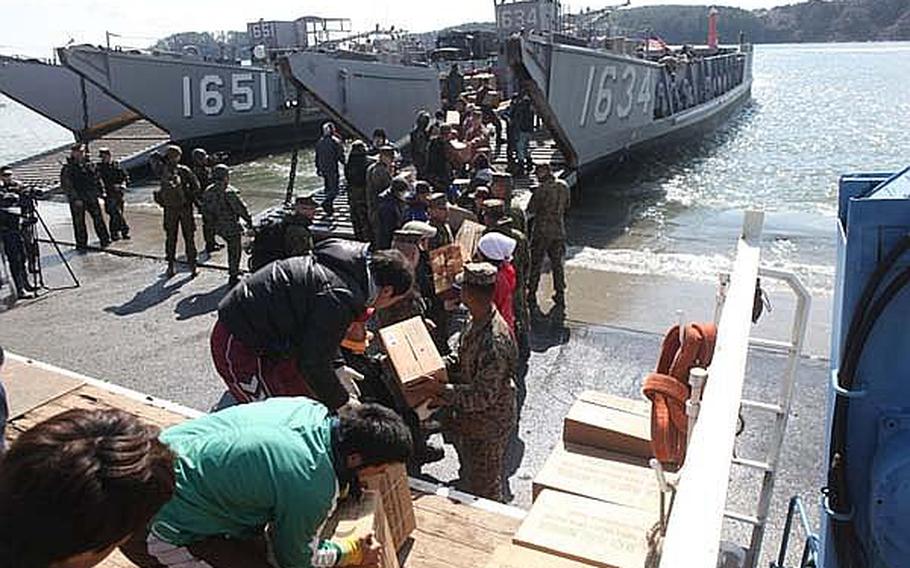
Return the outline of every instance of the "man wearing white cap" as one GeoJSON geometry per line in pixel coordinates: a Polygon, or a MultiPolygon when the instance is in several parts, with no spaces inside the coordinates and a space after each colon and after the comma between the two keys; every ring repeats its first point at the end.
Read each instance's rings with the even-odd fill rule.
{"type": "Polygon", "coordinates": [[[478,254],[482,260],[488,262],[497,268],[497,273],[493,296],[493,303],[508,325],[513,337],[515,333],[515,316],[513,299],[516,291],[517,281],[516,272],[511,260],[516,247],[516,240],[500,233],[491,232],[482,236],[478,243],[478,254]]]}

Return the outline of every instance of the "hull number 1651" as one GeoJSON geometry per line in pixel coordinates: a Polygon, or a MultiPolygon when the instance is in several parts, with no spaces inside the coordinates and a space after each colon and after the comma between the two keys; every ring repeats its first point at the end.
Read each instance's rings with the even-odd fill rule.
{"type": "Polygon", "coordinates": [[[198,97],[195,106],[192,79],[188,76],[182,77],[183,89],[183,116],[188,118],[193,116],[194,107],[206,115],[220,115],[224,110],[227,103],[235,112],[247,112],[253,110],[258,100],[259,106],[266,111],[269,107],[267,73],[232,73],[228,82],[220,75],[205,75],[198,82],[198,97]]]}
{"type": "Polygon", "coordinates": [[[593,65],[589,69],[586,91],[579,122],[583,128],[592,114],[595,122],[601,124],[606,122],[613,116],[626,120],[639,104],[643,113],[649,113],[653,90],[650,70],[632,65],[606,65],[601,67],[593,65]]]}

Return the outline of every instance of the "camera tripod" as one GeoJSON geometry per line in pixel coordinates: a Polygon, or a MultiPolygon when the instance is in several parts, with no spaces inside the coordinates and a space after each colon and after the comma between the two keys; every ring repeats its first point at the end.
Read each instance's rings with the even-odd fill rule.
{"type": "Polygon", "coordinates": [[[77,288],[81,285],[53,234],[38,210],[37,203],[37,195],[32,189],[20,195],[19,206],[20,212],[14,215],[20,219],[19,232],[21,236],[25,262],[26,284],[37,290],[53,291],[77,288]],[[41,240],[38,233],[39,224],[47,237],[47,242],[53,246],[61,262],[65,266],[72,281],[72,285],[51,288],[44,280],[44,272],[41,260],[40,245],[41,240]]]}

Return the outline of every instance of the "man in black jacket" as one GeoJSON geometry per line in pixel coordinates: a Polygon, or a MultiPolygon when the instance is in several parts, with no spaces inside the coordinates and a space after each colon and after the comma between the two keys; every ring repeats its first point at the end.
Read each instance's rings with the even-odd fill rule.
{"type": "Polygon", "coordinates": [[[107,247],[110,243],[110,236],[102,214],[98,199],[103,196],[103,186],[95,167],[87,158],[85,154],[85,148],[80,142],[71,147],[71,153],[61,171],[61,187],[68,200],[71,214],[77,250],[86,250],[88,236],[85,217],[86,212],[91,216],[96,234],[101,248],[107,247]]]}
{"type": "Polygon", "coordinates": [[[323,203],[323,208],[327,215],[332,216],[334,211],[333,205],[339,190],[339,173],[338,164],[345,164],[344,148],[340,140],[336,135],[335,126],[330,122],[323,124],[323,136],[317,143],[315,147],[315,157],[317,173],[324,181],[325,199],[323,203]]]}
{"type": "Polygon", "coordinates": [[[373,230],[369,216],[369,202],[367,194],[367,172],[370,165],[368,159],[366,144],[359,140],[352,143],[350,152],[344,169],[352,222],[356,239],[364,242],[372,240],[373,230]]]}
{"type": "Polygon", "coordinates": [[[241,402],[249,402],[275,396],[310,396],[334,410],[356,398],[356,389],[350,386],[359,375],[343,364],[339,355],[339,347],[351,322],[372,307],[381,309],[396,304],[410,289],[414,279],[405,258],[397,251],[370,251],[367,244],[328,238],[316,245],[314,254],[276,261],[264,267],[232,289],[219,305],[219,317],[211,336],[211,348],[215,366],[234,398],[241,402]]]}

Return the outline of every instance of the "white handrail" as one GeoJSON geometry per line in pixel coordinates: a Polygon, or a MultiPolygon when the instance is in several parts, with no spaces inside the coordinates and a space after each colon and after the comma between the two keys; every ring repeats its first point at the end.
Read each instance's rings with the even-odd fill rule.
{"type": "Polygon", "coordinates": [[[660,568],[713,568],[717,564],[730,471],[745,374],[756,279],[758,275],[763,214],[759,212],[746,212],[742,236],[738,243],[732,275],[718,329],[718,338],[712,363],[708,370],[710,380],[705,388],[697,422],[689,444],[663,546],[660,568]]]}

